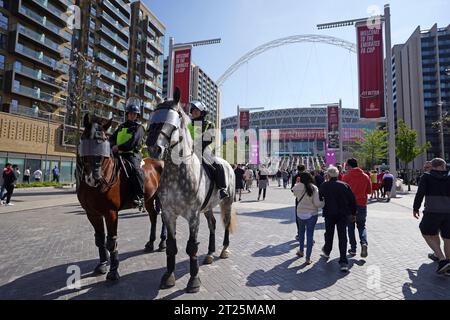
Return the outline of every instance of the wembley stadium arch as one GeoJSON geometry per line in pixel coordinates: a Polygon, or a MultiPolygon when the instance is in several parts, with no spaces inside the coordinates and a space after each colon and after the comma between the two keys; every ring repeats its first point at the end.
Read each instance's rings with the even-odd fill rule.
{"type": "Polygon", "coordinates": [[[348,50],[351,52],[356,53],[356,46],[355,44],[342,39],[331,36],[321,35],[307,34],[305,35],[295,35],[287,37],[277,39],[266,43],[246,53],[227,69],[222,76],[220,76],[216,83],[219,87],[222,86],[225,81],[243,65],[255,57],[267,51],[278,47],[295,43],[322,43],[331,45],[343,48],[348,50]]]}

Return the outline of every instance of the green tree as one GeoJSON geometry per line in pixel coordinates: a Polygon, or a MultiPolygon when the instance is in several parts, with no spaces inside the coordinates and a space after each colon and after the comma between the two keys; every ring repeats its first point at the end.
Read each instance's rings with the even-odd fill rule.
{"type": "Polygon", "coordinates": [[[431,143],[429,142],[422,146],[417,146],[417,132],[409,128],[403,120],[398,121],[398,127],[396,137],[396,154],[398,159],[403,162],[407,177],[408,189],[411,192],[410,181],[410,176],[409,163],[413,161],[417,156],[423,153],[427,149],[431,147],[431,143]]]}
{"type": "Polygon", "coordinates": [[[363,167],[370,170],[378,163],[382,160],[386,159],[387,154],[388,142],[388,135],[385,129],[381,129],[370,131],[366,130],[364,137],[358,141],[356,143],[352,150],[358,159],[361,164],[363,164],[363,167]]]}

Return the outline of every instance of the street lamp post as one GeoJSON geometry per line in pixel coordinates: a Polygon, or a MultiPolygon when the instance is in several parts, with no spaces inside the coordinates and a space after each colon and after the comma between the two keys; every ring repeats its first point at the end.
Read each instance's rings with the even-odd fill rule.
{"type": "Polygon", "coordinates": [[[220,38],[205,40],[191,42],[185,43],[181,43],[175,44],[175,41],[173,37],[170,37],[169,42],[168,68],[168,79],[167,98],[169,98],[173,96],[173,70],[174,66],[173,55],[174,50],[178,47],[187,46],[194,46],[192,47],[201,46],[215,44],[217,44],[221,42],[220,38]]]}
{"type": "MultiPolygon", "coordinates": [[[[384,7],[384,15],[380,16],[335,22],[322,24],[317,25],[318,29],[323,29],[340,27],[352,25],[363,22],[370,21],[374,18],[378,18],[385,23],[385,39],[386,55],[385,59],[386,63],[385,74],[386,74],[385,91],[388,127],[389,133],[389,165],[390,171],[395,178],[397,175],[395,145],[395,122],[392,98],[393,94],[392,90],[393,86],[392,71],[392,60],[391,37],[390,10],[390,7],[387,3],[384,7]]],[[[396,187],[394,186],[390,196],[396,197],[396,187]]]]}

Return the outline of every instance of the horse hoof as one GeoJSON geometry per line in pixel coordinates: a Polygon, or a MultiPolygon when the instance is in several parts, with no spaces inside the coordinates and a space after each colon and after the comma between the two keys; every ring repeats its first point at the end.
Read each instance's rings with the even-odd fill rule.
{"type": "Polygon", "coordinates": [[[229,258],[230,253],[229,250],[225,249],[221,252],[220,258],[222,259],[226,259],[229,258]]]}
{"type": "Polygon", "coordinates": [[[153,243],[148,242],[145,246],[144,251],[144,252],[149,253],[154,251],[154,247],[153,243]]]}
{"type": "Polygon", "coordinates": [[[207,255],[204,260],[203,263],[203,264],[207,265],[212,264],[214,259],[212,255],[207,255]]]}
{"type": "Polygon", "coordinates": [[[158,249],[159,252],[162,252],[166,250],[166,242],[164,241],[160,243],[158,249]]]}
{"type": "Polygon", "coordinates": [[[108,272],[107,276],[106,277],[107,280],[112,281],[116,281],[120,279],[120,276],[117,270],[112,271],[108,272]]]}
{"type": "Polygon", "coordinates": [[[175,278],[174,273],[169,273],[171,274],[165,273],[162,278],[161,280],[160,289],[167,289],[172,287],[175,286],[175,278]]]}
{"type": "Polygon", "coordinates": [[[192,277],[190,278],[186,289],[187,293],[195,293],[199,292],[201,283],[200,279],[197,275],[196,277],[192,277]]]}
{"type": "Polygon", "coordinates": [[[106,263],[102,263],[98,264],[95,268],[93,273],[95,274],[93,275],[103,275],[107,273],[107,267],[106,263]]]}

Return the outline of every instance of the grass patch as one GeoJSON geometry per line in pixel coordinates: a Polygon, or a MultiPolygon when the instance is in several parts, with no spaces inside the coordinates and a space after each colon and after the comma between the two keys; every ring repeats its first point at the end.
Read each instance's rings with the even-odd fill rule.
{"type": "Polygon", "coordinates": [[[45,181],[47,182],[38,182],[22,183],[18,183],[16,184],[16,188],[28,188],[45,187],[49,187],[68,186],[72,184],[68,183],[63,183],[51,182],[45,181]]]}

